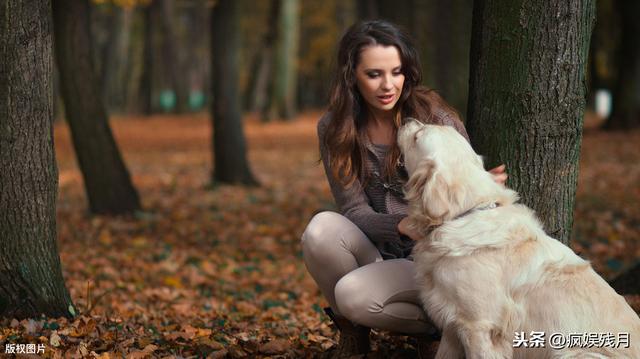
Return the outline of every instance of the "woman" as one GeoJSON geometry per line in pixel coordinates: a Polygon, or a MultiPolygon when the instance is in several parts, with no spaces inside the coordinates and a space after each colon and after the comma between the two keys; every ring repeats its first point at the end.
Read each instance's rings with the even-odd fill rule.
{"type": "MultiPolygon", "coordinates": [[[[418,336],[418,352],[424,355],[436,330],[422,309],[414,276],[414,265],[409,255],[417,237],[408,226],[407,207],[401,188],[407,178],[396,141],[396,134],[403,117],[414,117],[423,122],[453,126],[467,139],[467,134],[455,111],[435,92],[420,86],[421,76],[417,53],[409,38],[391,23],[383,21],[368,21],[351,26],[339,44],[337,70],[330,98],[329,112],[322,117],[318,125],[321,156],[332,193],[342,213],[322,212],[313,217],[302,237],[305,264],[331,306],[325,309],[341,332],[336,356],[343,357],[366,353],[369,349],[369,331],[370,327],[418,336]]],[[[497,182],[504,183],[507,177],[503,165],[491,170],[497,182]]]]}

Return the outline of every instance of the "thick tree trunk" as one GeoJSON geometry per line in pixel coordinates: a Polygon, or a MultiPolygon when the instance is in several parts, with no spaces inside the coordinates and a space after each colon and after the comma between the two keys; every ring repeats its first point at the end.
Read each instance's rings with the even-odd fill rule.
{"type": "Polygon", "coordinates": [[[640,35],[640,22],[637,17],[640,12],[640,1],[636,0],[617,0],[614,5],[618,11],[618,15],[621,20],[621,35],[618,54],[618,60],[617,69],[618,71],[617,82],[614,88],[612,113],[604,127],[611,130],[628,129],[640,127],[640,47],[638,43],[640,35]]]}
{"type": "Polygon", "coordinates": [[[295,116],[296,108],[297,64],[297,57],[299,45],[299,0],[281,0],[280,9],[278,31],[278,41],[276,49],[274,83],[274,87],[268,110],[264,119],[268,120],[280,118],[287,119],[291,119],[295,116]]]}
{"type": "Polygon", "coordinates": [[[220,0],[213,9],[212,22],[212,35],[213,109],[213,141],[214,169],[211,182],[234,183],[253,185],[257,184],[248,166],[245,140],[242,125],[241,109],[239,95],[239,80],[238,57],[240,43],[239,32],[239,5],[237,0],[220,0]]]}
{"type": "Polygon", "coordinates": [[[56,241],[56,224],[57,170],[54,151],[52,122],[53,116],[52,81],[53,72],[51,6],[50,1],[6,1],[0,7],[0,119],[0,317],[13,318],[35,317],[42,314],[52,317],[64,316],[72,317],[75,311],[63,279],[56,241]]]}
{"type": "Polygon", "coordinates": [[[474,4],[471,58],[471,72],[467,127],[474,147],[479,153],[488,157],[488,167],[505,162],[510,176],[508,185],[519,192],[525,204],[533,208],[541,219],[548,233],[566,244],[569,240],[572,223],[585,102],[585,75],[590,36],[595,17],[595,0],[566,1],[562,0],[476,0],[474,4]]]}
{"type": "Polygon", "coordinates": [[[140,208],[138,194],[133,186],[110,129],[106,112],[97,88],[97,83],[91,59],[91,41],[89,35],[88,15],[89,7],[88,0],[53,0],[56,57],[60,76],[61,90],[64,101],[67,118],[71,131],[74,147],[83,176],[91,212],[95,213],[116,214],[130,213],[140,208]]]}

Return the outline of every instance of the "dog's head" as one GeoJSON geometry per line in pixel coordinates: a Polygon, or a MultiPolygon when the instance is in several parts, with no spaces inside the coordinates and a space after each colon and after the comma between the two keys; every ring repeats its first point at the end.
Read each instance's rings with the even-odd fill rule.
{"type": "Polygon", "coordinates": [[[453,127],[423,124],[415,120],[407,120],[398,132],[398,143],[404,157],[405,166],[409,175],[409,179],[405,187],[405,196],[411,207],[411,216],[436,225],[453,218],[481,204],[496,202],[515,202],[515,192],[506,189],[494,181],[492,176],[484,169],[482,158],[474,152],[470,145],[453,127]]]}

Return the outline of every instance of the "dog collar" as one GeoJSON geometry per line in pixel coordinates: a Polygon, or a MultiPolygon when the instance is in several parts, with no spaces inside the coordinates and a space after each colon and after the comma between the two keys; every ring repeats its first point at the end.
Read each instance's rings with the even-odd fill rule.
{"type": "Polygon", "coordinates": [[[464,212],[453,218],[453,220],[455,220],[463,217],[475,211],[482,210],[487,210],[494,209],[500,206],[500,204],[496,202],[492,202],[492,203],[482,206],[480,206],[474,207],[464,212]]]}

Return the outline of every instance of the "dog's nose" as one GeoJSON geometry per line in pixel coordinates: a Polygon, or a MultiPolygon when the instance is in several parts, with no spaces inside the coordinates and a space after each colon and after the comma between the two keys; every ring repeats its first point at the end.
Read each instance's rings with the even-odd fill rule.
{"type": "Polygon", "coordinates": [[[404,117],[403,119],[402,117],[401,124],[404,125],[405,125],[410,122],[415,121],[415,118],[411,117],[404,117]]]}

